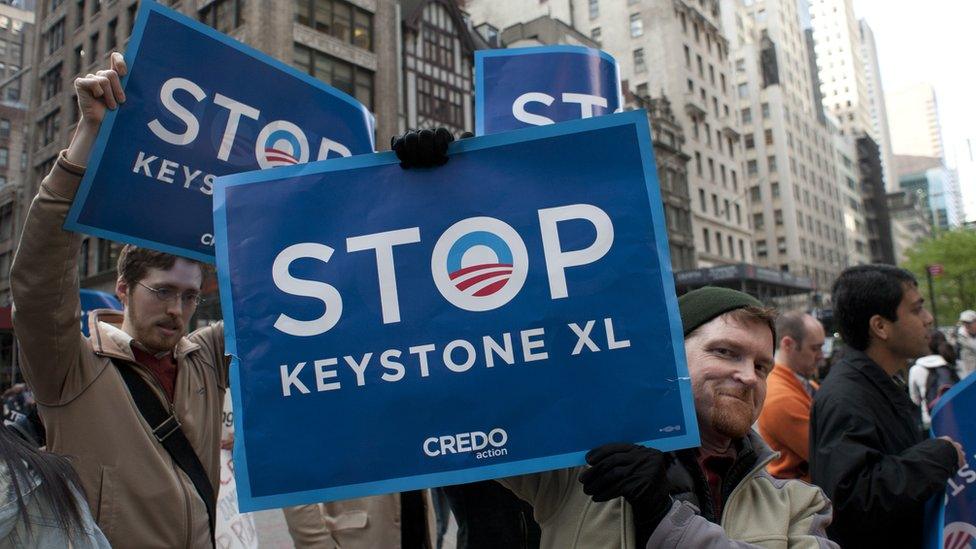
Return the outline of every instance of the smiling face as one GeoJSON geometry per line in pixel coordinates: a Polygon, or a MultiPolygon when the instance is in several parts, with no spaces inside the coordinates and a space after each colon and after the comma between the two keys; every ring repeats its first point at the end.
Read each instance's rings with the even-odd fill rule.
{"type": "Polygon", "coordinates": [[[694,331],[684,342],[696,410],[703,438],[723,438],[736,439],[744,437],[759,416],[766,395],[766,378],[773,367],[773,335],[768,325],[759,320],[745,318],[734,311],[716,318],[694,331]]]}
{"type": "Polygon", "coordinates": [[[167,301],[160,300],[151,289],[166,289],[183,294],[190,292],[199,293],[202,285],[203,275],[199,264],[178,257],[170,269],[149,268],[139,283],[130,286],[120,279],[117,284],[117,292],[124,306],[124,319],[122,329],[149,350],[155,352],[171,351],[186,332],[187,324],[195,311],[197,305],[192,300],[188,302],[175,297],[167,301]]]}

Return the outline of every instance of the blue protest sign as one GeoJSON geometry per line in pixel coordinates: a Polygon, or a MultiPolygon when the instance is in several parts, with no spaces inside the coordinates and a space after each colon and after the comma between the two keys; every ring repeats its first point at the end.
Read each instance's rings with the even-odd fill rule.
{"type": "Polygon", "coordinates": [[[613,57],[602,51],[579,46],[546,46],[525,48],[481,50],[475,51],[475,91],[476,135],[483,135],[619,112],[623,105],[618,66],[613,57]]]}
{"type": "Polygon", "coordinates": [[[392,152],[219,178],[214,197],[218,268],[236,414],[235,464],[243,511],[475,481],[582,464],[587,450],[614,440],[642,441],[666,451],[699,444],[646,112],[640,111],[459,141],[451,145],[449,163],[436,169],[402,169],[392,152]]]}
{"type": "Polygon", "coordinates": [[[972,487],[976,480],[976,386],[976,376],[970,375],[955,385],[939,399],[931,414],[931,428],[933,436],[948,436],[961,444],[966,453],[967,463],[948,481],[945,494],[937,496],[929,506],[926,518],[926,545],[931,548],[959,548],[970,547],[972,542],[976,541],[976,487],[972,487]]]}
{"type": "Polygon", "coordinates": [[[212,194],[216,176],[373,151],[373,119],[367,109],[355,99],[317,80],[155,2],[143,1],[125,56],[130,71],[123,82],[127,102],[106,116],[64,228],[143,246],[213,263],[212,194]]]}
{"type": "Polygon", "coordinates": [[[89,313],[98,309],[107,309],[122,310],[122,305],[115,296],[104,292],[86,289],[80,289],[81,316],[81,331],[85,337],[89,337],[89,326],[88,321],[89,313]]]}

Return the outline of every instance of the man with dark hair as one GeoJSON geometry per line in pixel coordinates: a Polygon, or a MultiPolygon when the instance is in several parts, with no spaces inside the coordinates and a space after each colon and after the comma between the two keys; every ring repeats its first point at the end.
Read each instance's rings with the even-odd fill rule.
{"type": "Polygon", "coordinates": [[[812,398],[818,386],[812,379],[823,356],[822,348],[825,338],[823,327],[817,319],[803,312],[793,311],[779,316],[776,325],[779,342],[776,354],[776,364],[768,379],[767,398],[758,422],[759,433],[772,449],[780,454],[767,468],[772,475],[779,478],[798,478],[809,482],[809,420],[812,398]]]}
{"type": "Polygon", "coordinates": [[[774,479],[764,469],[775,455],[751,428],[762,407],[766,390],[766,377],[773,367],[774,313],[751,296],[726,288],[701,288],[678,298],[684,332],[686,353],[702,447],[667,453],[633,444],[607,444],[586,454],[587,466],[501,479],[500,483],[531,504],[542,531],[542,549],[602,548],[765,547],[833,547],[824,534],[831,515],[830,503],[820,489],[798,481],[774,479]]]}
{"type": "Polygon", "coordinates": [[[824,489],[835,505],[834,521],[828,532],[843,547],[918,547],[922,546],[924,505],[931,497],[943,491],[949,478],[966,462],[961,446],[947,437],[932,439],[923,434],[917,409],[893,375],[907,367],[910,360],[928,354],[928,336],[934,318],[925,308],[915,279],[907,270],[885,265],[851,267],[840,274],[833,287],[834,314],[841,336],[850,348],[815,395],[811,418],[810,461],[813,482],[824,489]]]}

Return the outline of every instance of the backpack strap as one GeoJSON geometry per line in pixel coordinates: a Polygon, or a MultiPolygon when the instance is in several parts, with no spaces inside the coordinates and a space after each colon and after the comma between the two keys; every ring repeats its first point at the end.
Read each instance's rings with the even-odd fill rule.
{"type": "Polygon", "coordinates": [[[215,544],[215,527],[216,499],[212,484],[199,458],[181,428],[181,424],[172,407],[167,410],[145,380],[141,378],[131,365],[113,358],[112,361],[125,383],[140,413],[152,429],[153,436],[166,450],[180,469],[187,474],[207,509],[211,544],[215,544]]]}

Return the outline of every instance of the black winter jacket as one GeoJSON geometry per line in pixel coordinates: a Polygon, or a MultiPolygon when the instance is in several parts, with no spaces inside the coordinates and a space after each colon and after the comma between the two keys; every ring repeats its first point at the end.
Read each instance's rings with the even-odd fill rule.
{"type": "Polygon", "coordinates": [[[843,547],[922,547],[924,506],[927,500],[944,490],[947,481],[958,469],[956,449],[949,443],[923,434],[917,409],[903,389],[863,352],[851,350],[833,369],[814,398],[810,422],[810,464],[813,483],[824,489],[834,506],[834,517],[827,534],[843,547]]]}

